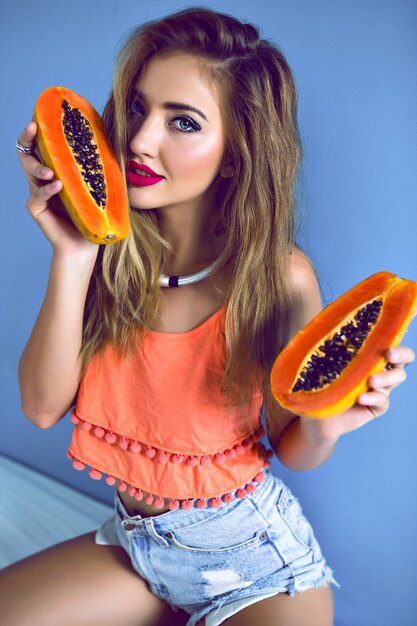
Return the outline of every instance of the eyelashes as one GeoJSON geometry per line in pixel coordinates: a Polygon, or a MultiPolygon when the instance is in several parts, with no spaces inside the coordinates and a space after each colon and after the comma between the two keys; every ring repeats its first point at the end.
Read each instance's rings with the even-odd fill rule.
{"type": "MultiPolygon", "coordinates": [[[[174,124],[175,122],[179,122],[179,126],[174,126],[174,128],[180,132],[185,133],[199,132],[201,128],[197,122],[191,118],[187,116],[183,115],[177,115],[170,119],[169,124],[174,124]]],[[[142,103],[135,98],[130,104],[128,108],[128,113],[130,117],[135,116],[145,116],[145,111],[144,107],[142,103]]]]}
{"type": "Polygon", "coordinates": [[[169,123],[173,123],[177,121],[181,122],[185,121],[184,122],[189,125],[187,128],[177,128],[182,132],[196,132],[202,129],[200,127],[194,120],[186,116],[175,116],[169,123]]]}

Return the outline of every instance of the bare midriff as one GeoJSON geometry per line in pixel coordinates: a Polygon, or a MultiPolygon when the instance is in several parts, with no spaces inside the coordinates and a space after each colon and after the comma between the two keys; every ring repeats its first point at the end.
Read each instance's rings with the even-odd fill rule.
{"type": "Polygon", "coordinates": [[[126,510],[131,517],[139,515],[143,517],[147,517],[159,515],[166,512],[170,510],[167,504],[161,508],[157,508],[153,505],[148,505],[145,500],[141,501],[137,501],[134,497],[130,496],[126,491],[122,492],[118,489],[121,480],[117,480],[115,485],[118,491],[120,498],[124,505],[126,510]]]}

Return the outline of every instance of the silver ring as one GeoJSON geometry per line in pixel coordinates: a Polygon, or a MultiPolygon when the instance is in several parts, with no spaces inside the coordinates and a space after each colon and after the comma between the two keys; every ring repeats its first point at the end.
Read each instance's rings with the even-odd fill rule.
{"type": "Polygon", "coordinates": [[[24,154],[30,154],[34,155],[35,153],[34,149],[25,147],[17,140],[15,146],[19,153],[24,154]]]}

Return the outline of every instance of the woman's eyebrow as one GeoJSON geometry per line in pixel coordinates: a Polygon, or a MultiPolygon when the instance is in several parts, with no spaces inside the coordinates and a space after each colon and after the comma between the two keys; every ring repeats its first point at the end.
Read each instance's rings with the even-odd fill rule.
{"type": "Polygon", "coordinates": [[[196,113],[200,116],[206,121],[208,121],[207,117],[205,116],[203,112],[189,104],[172,102],[166,102],[164,103],[163,104],[164,108],[169,109],[175,109],[188,110],[196,113]]]}
{"type": "MultiPolygon", "coordinates": [[[[173,110],[171,109],[180,110],[186,110],[194,112],[201,116],[204,120],[208,122],[206,115],[202,111],[195,107],[189,104],[182,103],[176,102],[164,102],[163,107],[168,110],[173,110]]],[[[138,89],[134,89],[134,94],[146,102],[146,96],[138,89]]]]}

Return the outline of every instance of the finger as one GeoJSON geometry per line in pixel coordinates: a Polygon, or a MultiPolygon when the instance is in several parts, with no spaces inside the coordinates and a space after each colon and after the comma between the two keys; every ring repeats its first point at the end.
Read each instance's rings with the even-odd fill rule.
{"type": "Polygon", "coordinates": [[[35,217],[46,208],[48,202],[51,197],[61,191],[62,187],[62,181],[56,180],[39,188],[32,194],[27,203],[27,207],[30,213],[35,217]]]}
{"type": "Polygon", "coordinates": [[[415,354],[413,350],[407,346],[403,346],[399,345],[399,346],[392,347],[387,350],[385,356],[386,360],[390,363],[397,366],[402,367],[414,361],[415,359],[415,354]]]}
{"type": "MultiPolygon", "coordinates": [[[[37,130],[37,126],[35,122],[31,121],[20,135],[17,141],[24,148],[28,148],[32,151],[27,153],[18,150],[17,153],[20,160],[21,160],[22,166],[27,164],[29,162],[34,162],[43,163],[37,150],[36,137],[37,130]]],[[[16,148],[18,147],[16,143],[16,148]]]]}
{"type": "MultiPolygon", "coordinates": [[[[22,157],[22,166],[26,174],[33,178],[32,182],[36,182],[35,178],[43,181],[53,179],[54,173],[52,169],[42,164],[37,156],[38,155],[23,154],[19,152],[19,156],[22,157]]],[[[37,127],[36,123],[32,121],[27,126],[17,140],[24,146],[34,150],[36,147],[35,136],[36,138],[37,127]]]]}
{"type": "Polygon", "coordinates": [[[27,175],[32,178],[31,182],[43,181],[47,181],[52,179],[54,175],[53,170],[44,165],[38,161],[36,157],[32,157],[28,154],[27,156],[22,164],[24,170],[27,175]]]}
{"type": "Polygon", "coordinates": [[[407,377],[405,370],[401,367],[395,367],[387,371],[380,372],[380,373],[371,375],[368,379],[368,386],[374,389],[393,388],[397,386],[405,381],[407,377]]]}
{"type": "Polygon", "coordinates": [[[360,395],[357,400],[358,403],[369,408],[374,411],[381,412],[386,412],[389,407],[389,394],[381,390],[377,391],[369,391],[360,395]]]}
{"type": "Polygon", "coordinates": [[[35,122],[31,120],[28,124],[19,137],[18,140],[24,147],[32,148],[34,143],[37,131],[37,126],[35,122]]]}

